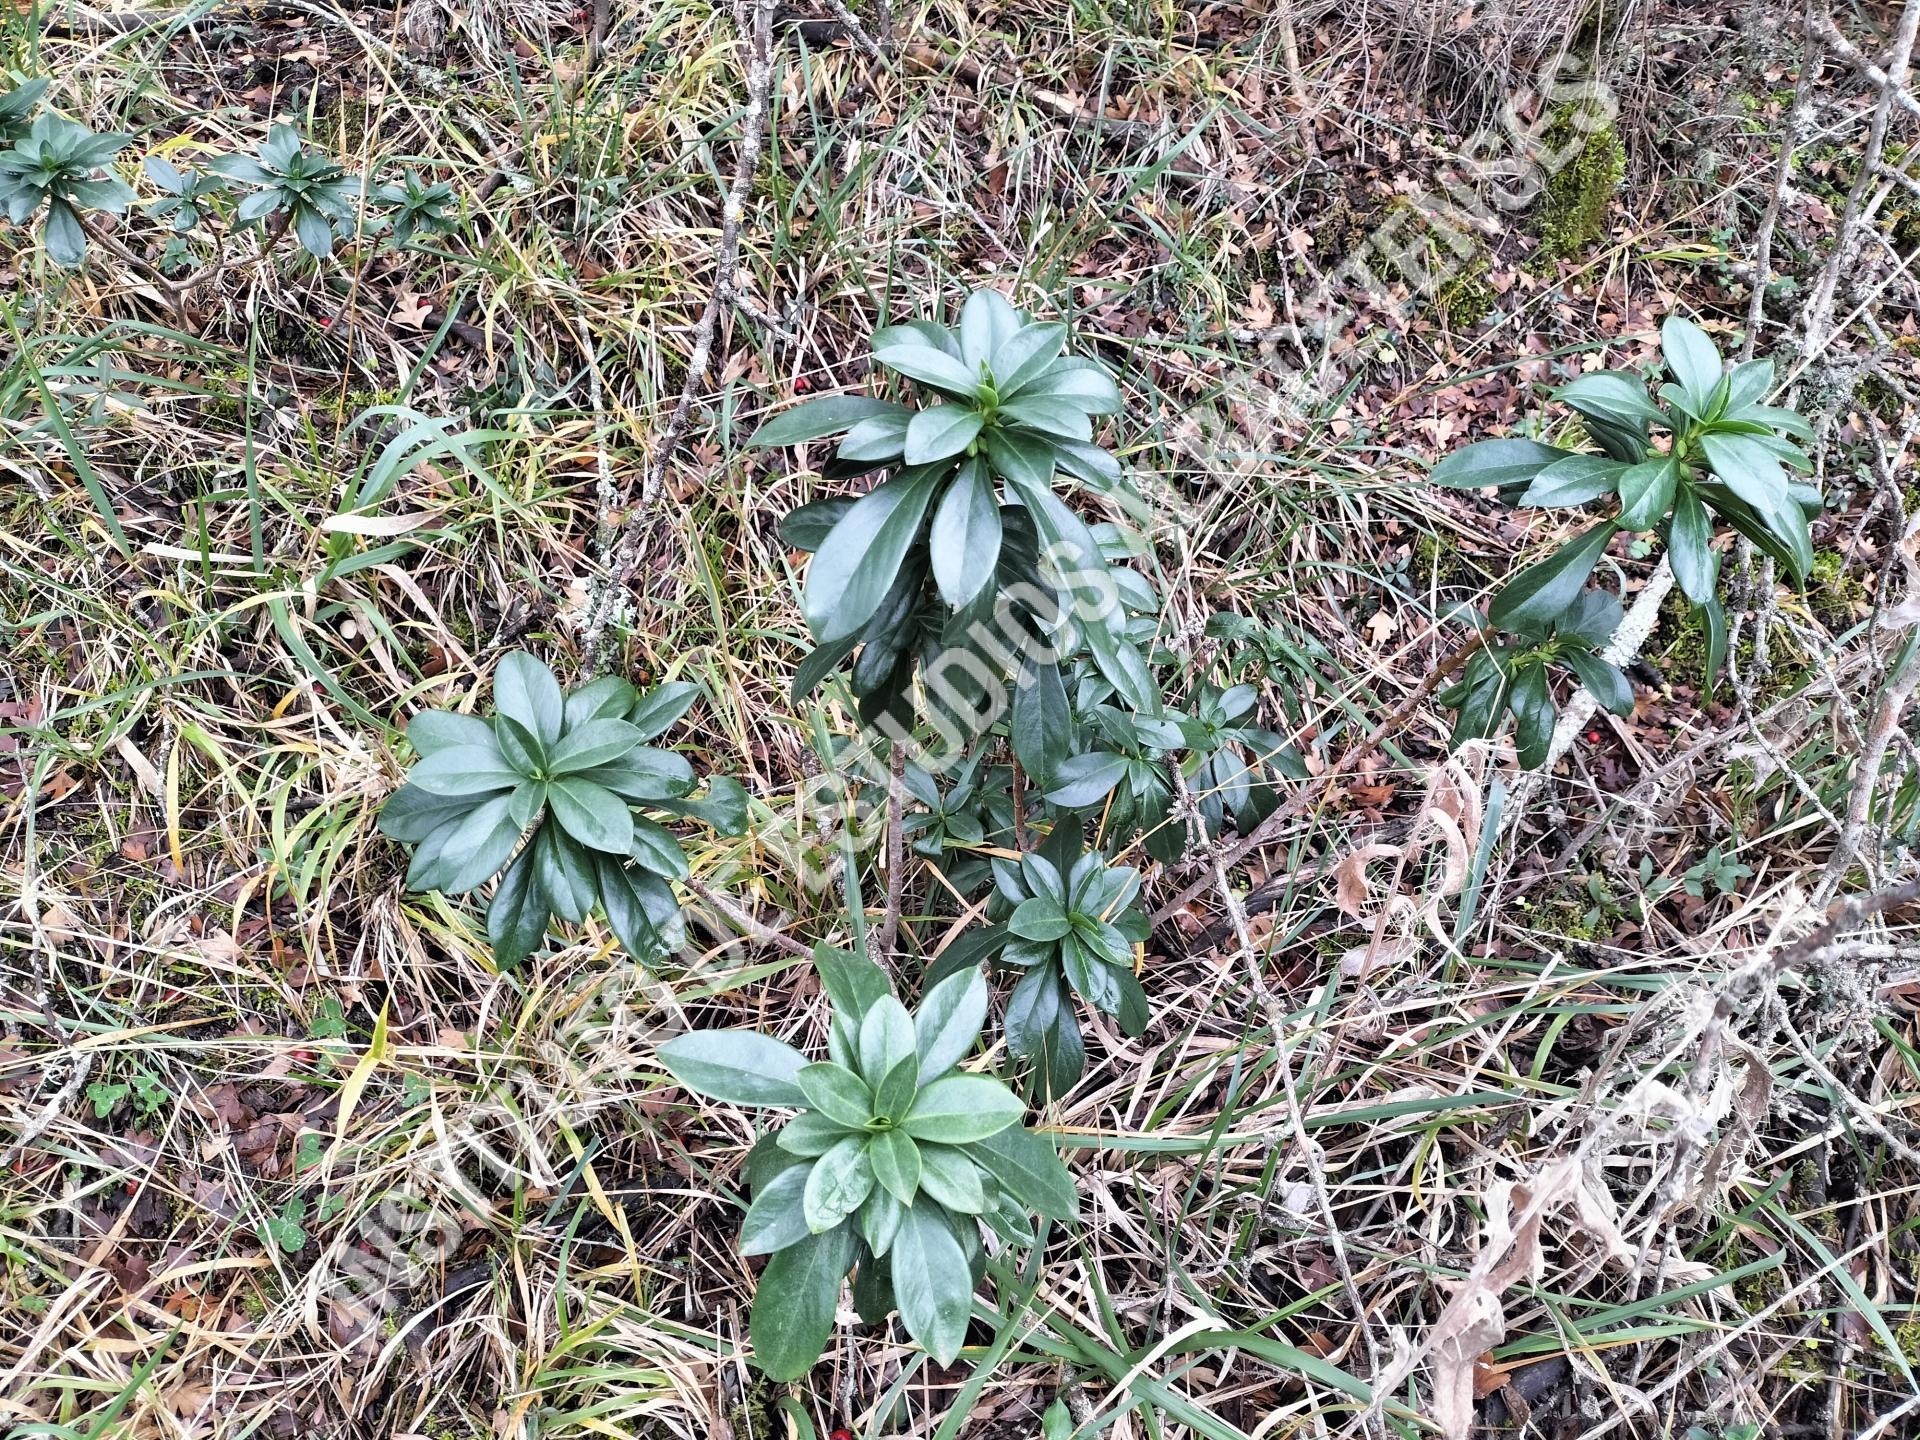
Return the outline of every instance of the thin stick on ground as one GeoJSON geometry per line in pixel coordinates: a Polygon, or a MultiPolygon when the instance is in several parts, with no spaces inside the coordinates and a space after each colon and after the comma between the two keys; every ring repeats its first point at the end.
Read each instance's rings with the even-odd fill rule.
{"type": "Polygon", "coordinates": [[[604,583],[597,589],[581,633],[590,665],[600,653],[613,599],[637,569],[664,482],[665,473],[688,428],[695,399],[704,386],[722,316],[731,305],[746,206],[764,147],[771,114],[774,0],[754,0],[747,72],[748,100],[732,179],[724,202],[721,239],[716,256],[714,283],[695,330],[695,341],[682,390],[645,471],[636,502],[623,522],[609,558],[604,583]]]}
{"type": "Polygon", "coordinates": [[[896,947],[900,925],[904,890],[904,815],[905,801],[904,774],[906,751],[904,744],[896,742],[892,748],[887,798],[886,859],[887,868],[885,909],[882,924],[875,939],[880,963],[886,965],[896,947]]]}

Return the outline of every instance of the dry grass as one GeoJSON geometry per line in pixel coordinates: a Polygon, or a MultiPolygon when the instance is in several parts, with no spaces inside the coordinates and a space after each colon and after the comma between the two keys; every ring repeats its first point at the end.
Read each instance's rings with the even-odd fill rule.
{"type": "MultiPolygon", "coordinates": [[[[1793,382],[1823,431],[1822,583],[1799,596],[1750,566],[1737,689],[1700,695],[1697,638],[1674,618],[1655,635],[1631,720],[1600,719],[1545,786],[1522,795],[1507,752],[1443,756],[1447,717],[1432,705],[1231,879],[1248,943],[1213,893],[1164,926],[1147,958],[1155,1024],[1136,1041],[1095,1020],[1088,1079],[1054,1110],[1084,1204],[1037,1269],[997,1260],[962,1362],[938,1371],[893,1328],[845,1326],[809,1384],[775,1391],[745,1364],[753,1267],[732,1249],[749,1119],[671,1088],[651,1046],[687,1023],[758,1024],[817,1049],[827,1010],[809,968],[693,901],[696,945],[661,975],[632,972],[602,926],[500,977],[467,904],[401,892],[402,859],[372,821],[408,758],[399,727],[419,707],[475,703],[499,653],[525,644],[572,678],[591,587],[684,381],[744,92],[733,16],[673,0],[612,10],[599,65],[585,64],[592,14],[555,6],[214,8],[190,25],[103,28],[78,7],[6,29],[9,63],[54,75],[62,110],[179,150],[252,149],[271,109],[371,172],[414,163],[470,198],[460,230],[425,252],[353,250],[319,271],[241,240],[183,332],[143,279],[105,255],[67,276],[8,228],[0,538],[0,1020],[0,1414],[23,1435],[708,1436],[1032,1436],[1058,1396],[1086,1437],[1417,1434],[1451,1383],[1492,1432],[1595,1436],[1915,1434],[1920,1067],[1910,910],[1866,918],[1773,982],[1736,979],[1808,928],[1828,901],[1909,877],[1914,776],[1904,714],[1856,850],[1838,858],[1861,748],[1910,638],[1906,509],[1915,425],[1911,197],[1894,182],[1853,239],[1833,337],[1793,382]],[[440,420],[462,447],[398,470],[375,526],[342,524],[399,405],[440,420]],[[423,1257],[383,1303],[353,1305],[341,1269],[398,1227],[423,1257]],[[1465,1323],[1498,1292],[1505,1335],[1465,1323]],[[1360,884],[1341,858],[1385,846],[1360,884]]],[[[700,770],[738,774],[756,798],[756,835],[696,846],[695,877],[797,939],[845,939],[845,913],[794,866],[794,802],[849,713],[786,700],[804,634],[775,517],[829,487],[738,445],[794,393],[859,385],[858,346],[881,319],[940,311],[987,278],[1069,317],[1130,391],[1122,451],[1187,507],[1154,535],[1170,635],[1243,616],[1206,664],[1263,676],[1263,715],[1327,765],[1406,696],[1458,637],[1445,621],[1552,537],[1547,524],[1416,483],[1441,448],[1540,413],[1538,388],[1592,354],[1636,362],[1672,307],[1742,326],[1745,259],[1804,48],[1782,6],[1766,52],[1722,54],[1694,11],[1635,4],[1623,72],[1691,77],[1631,124],[1648,137],[1604,247],[1555,271],[1526,270],[1523,216],[1490,249],[1507,289],[1484,325],[1377,304],[1354,323],[1392,332],[1345,389],[1229,467],[1182,444],[1178,426],[1276,382],[1318,276],[1461,146],[1495,63],[1517,74],[1567,30],[1518,5],[1449,26],[1450,6],[1298,7],[1293,37],[1255,10],[936,5],[895,15],[896,31],[985,70],[879,69],[813,30],[782,26],[769,148],[743,229],[740,292],[621,613],[613,667],[638,679],[697,679],[710,695],[678,735],[700,770]],[[1067,123],[1044,89],[1144,127],[1108,137],[1067,123]]],[[[1824,71],[1773,263],[1805,288],[1819,274],[1874,89],[1837,64],[1824,71]]],[[[935,877],[915,873],[900,968],[910,978],[957,913],[935,877]]],[[[1798,354],[1801,316],[1791,293],[1767,307],[1758,351],[1798,354]]]]}

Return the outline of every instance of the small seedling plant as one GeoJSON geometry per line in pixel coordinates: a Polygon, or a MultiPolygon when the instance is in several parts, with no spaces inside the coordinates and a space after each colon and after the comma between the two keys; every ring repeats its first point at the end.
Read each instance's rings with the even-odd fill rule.
{"type": "Polygon", "coordinates": [[[756,1366],[776,1380],[795,1380],[816,1364],[831,1334],[843,1280],[852,1271],[855,1308],[870,1323],[897,1308],[906,1331],[940,1364],[952,1363],[964,1343],[975,1289],[985,1273],[983,1228],[1005,1246],[1030,1247],[1038,1241],[1029,1213],[1069,1222],[1077,1212],[1074,1186],[1051,1141],[1021,1126],[1024,1103],[999,1080],[957,1068],[973,1049],[987,1013],[987,985],[977,969],[953,975],[929,989],[916,1013],[899,1003],[879,966],[849,953],[821,946],[815,958],[833,1005],[828,1060],[814,1062],[774,1037],[747,1030],[692,1031],[660,1047],[659,1061],[687,1089],[725,1103],[796,1112],[755,1146],[745,1167],[752,1198],[739,1236],[742,1253],[770,1255],[752,1303],[750,1326],[756,1366]]]}
{"type": "Polygon", "coordinates": [[[413,718],[406,734],[419,759],[379,814],[382,833],[416,847],[406,877],[407,888],[463,895],[500,876],[488,908],[487,931],[498,967],[516,966],[542,944],[552,915],[577,924],[598,909],[632,957],[651,965],[676,951],[685,938],[681,909],[670,884],[690,873],[680,842],[657,818],[696,817],[729,834],[745,826],[745,793],[736,780],[717,778],[700,798],[691,797],[697,777],[683,756],[646,744],[675,723],[701,693],[693,684],[667,684],[642,694],[620,677],[602,677],[566,694],[549,668],[531,655],[517,651],[501,659],[494,676],[495,714],[491,721],[451,711],[427,711],[413,718]]]}
{"type": "MultiPolygon", "coordinates": [[[[448,233],[456,224],[457,198],[448,183],[430,181],[407,169],[398,182],[374,187],[307,143],[293,126],[277,123],[254,155],[215,155],[199,170],[182,167],[159,152],[146,157],[140,169],[157,194],[143,212],[172,236],[159,264],[174,267],[190,259],[183,237],[218,219],[233,228],[264,225],[271,242],[289,232],[303,251],[318,261],[331,257],[338,241],[372,233],[390,221],[393,245],[404,248],[422,236],[448,233]]],[[[132,186],[111,171],[112,162],[134,137],[99,133],[70,118],[39,110],[49,85],[45,78],[16,81],[0,98],[0,149],[0,211],[15,225],[26,225],[44,211],[41,233],[48,258],[64,268],[81,266],[88,252],[85,212],[125,214],[137,199],[132,186]]]]}
{"type": "Polygon", "coordinates": [[[1576,450],[1519,437],[1477,442],[1449,455],[1431,472],[1434,483],[1462,489],[1496,488],[1507,503],[1537,507],[1585,507],[1605,502],[1612,511],[1546,558],[1515,574],[1492,599],[1486,616],[1492,628],[1513,638],[1475,656],[1461,682],[1444,696],[1461,711],[1456,740],[1489,734],[1505,710],[1514,714],[1522,764],[1536,766],[1545,760],[1555,712],[1547,682],[1550,667],[1564,664],[1608,709],[1627,714],[1633,697],[1624,675],[1598,655],[1619,619],[1619,607],[1585,600],[1588,578],[1617,533],[1651,533],[1663,541],[1677,583],[1707,631],[1709,685],[1725,661],[1728,628],[1718,586],[1721,556],[1712,543],[1722,521],[1802,585],[1814,564],[1810,520],[1824,505],[1819,490],[1795,477],[1812,471],[1811,460],[1795,441],[1812,438],[1811,428],[1797,412],[1767,403],[1775,375],[1770,359],[1726,365],[1710,337],[1692,321],[1672,316],[1661,327],[1666,379],[1651,398],[1640,374],[1604,371],[1582,375],[1554,394],[1578,414],[1593,450],[1576,450]]]}

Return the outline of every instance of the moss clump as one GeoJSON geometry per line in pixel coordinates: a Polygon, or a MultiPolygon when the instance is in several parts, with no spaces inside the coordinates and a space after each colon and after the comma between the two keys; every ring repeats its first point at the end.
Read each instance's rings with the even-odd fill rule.
{"type": "Polygon", "coordinates": [[[1408,565],[1412,577],[1424,593],[1427,586],[1441,592],[1459,589],[1478,590],[1486,579],[1462,554],[1457,544],[1443,542],[1433,534],[1422,534],[1415,542],[1408,565]]]}
{"type": "Polygon", "coordinates": [[[1863,609],[1870,603],[1869,586],[1859,575],[1849,570],[1842,555],[1837,550],[1823,549],[1816,552],[1806,588],[1809,609],[1828,630],[1837,632],[1849,628],[1861,618],[1863,609]]]}
{"type": "Polygon", "coordinates": [[[1561,155],[1579,143],[1579,149],[1547,182],[1539,216],[1539,231],[1544,253],[1557,260],[1580,255],[1605,233],[1608,209],[1626,173],[1626,150],[1611,123],[1585,135],[1583,145],[1571,110],[1563,111],[1547,129],[1542,139],[1549,155],[1561,155]]]}
{"type": "Polygon", "coordinates": [[[726,1422],[736,1440],[768,1440],[785,1433],[785,1424],[779,1420],[774,1407],[784,1388],[754,1373],[746,1383],[738,1397],[727,1409],[726,1422]]]}
{"type": "Polygon", "coordinates": [[[1475,254],[1457,273],[1438,288],[1434,300],[1435,311],[1452,329],[1470,329],[1486,319],[1496,305],[1498,297],[1488,280],[1490,261],[1484,254],[1475,254]]]}

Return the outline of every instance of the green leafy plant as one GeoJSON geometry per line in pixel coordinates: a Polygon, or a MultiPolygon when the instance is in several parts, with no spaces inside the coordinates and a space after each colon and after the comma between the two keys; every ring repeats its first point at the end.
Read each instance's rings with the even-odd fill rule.
{"type": "Polygon", "coordinates": [[[305,148],[292,126],[274,125],[254,158],[235,155],[220,156],[209,162],[209,168],[225,178],[258,188],[239,202],[234,219],[245,225],[282,215],[304,249],[318,260],[330,256],[337,235],[351,236],[357,228],[366,183],[325,156],[305,148]]]}
{"type": "Polygon", "coordinates": [[[445,234],[453,228],[455,221],[449,211],[456,203],[452,186],[445,182],[426,183],[413,169],[407,169],[401,182],[381,185],[373,194],[378,203],[392,208],[391,238],[395,246],[405,247],[419,234],[445,234]]]}
{"type": "Polygon", "coordinates": [[[1007,1004],[1005,1023],[1009,1053],[1032,1066],[1035,1089],[1043,1095],[1061,1095],[1077,1083],[1085,1067],[1085,1049],[1072,1003],[1074,996],[1118,1019],[1123,1033],[1138,1036],[1150,1021],[1150,1004],[1134,972],[1134,947],[1149,938],[1146,918],[1136,903],[1143,883],[1135,868],[1111,863],[1099,850],[1082,850],[1078,824],[1060,824],[1040,849],[1023,854],[1017,862],[996,857],[991,862],[994,891],[988,903],[988,922],[950,946],[937,973],[986,959],[1020,972],[1007,1004]]]}
{"type": "Polygon", "coordinates": [[[750,1318],[756,1365],[775,1380],[797,1379],[816,1363],[830,1334],[843,1279],[853,1271],[855,1304],[863,1319],[876,1322],[897,1306],[906,1331],[941,1364],[951,1363],[964,1343],[974,1289],[984,1275],[983,1225],[1011,1246],[1036,1244],[1028,1212],[1070,1222],[1077,1211],[1073,1183],[1050,1141],[1020,1126],[1025,1106],[1003,1083],[956,1068],[972,1050],[987,1012],[987,987],[977,968],[934,985],[912,1015],[893,995],[884,972],[868,960],[822,945],[815,958],[833,1005],[828,1061],[814,1062],[777,1039],[749,1030],[695,1031],[661,1046],[659,1060],[683,1087],[726,1103],[799,1112],[755,1146],[746,1165],[752,1200],[742,1225],[741,1252],[771,1256],[758,1284],[750,1318]]]}
{"type": "Polygon", "coordinates": [[[0,156],[0,204],[11,223],[24,224],[44,208],[46,213],[42,233],[48,255],[56,264],[75,268],[85,259],[87,236],[79,214],[84,210],[123,213],[135,198],[132,188],[116,177],[97,174],[133,137],[119,133],[98,134],[82,124],[51,113],[35,117],[26,134],[0,156]]]}
{"type": "Polygon", "coordinates": [[[715,779],[701,798],[691,798],[695,774],[682,756],[646,745],[677,720],[701,692],[691,684],[668,684],[641,694],[619,677],[602,677],[566,695],[547,666],[518,651],[501,659],[494,676],[495,717],[492,722],[450,711],[423,712],[409,723],[407,735],[420,760],[380,811],[380,829],[391,838],[417,846],[405,881],[410,889],[465,894],[500,874],[486,917],[496,965],[511,967],[539,947],[552,914],[577,924],[597,907],[630,955],[648,964],[666,957],[681,945],[685,928],[671,882],[689,874],[680,844],[658,820],[633,812],[637,808],[668,817],[694,816],[729,834],[745,828],[745,791],[733,780],[715,779]]]}
{"type": "MultiPolygon", "coordinates": [[[[1591,573],[1616,533],[1652,533],[1665,543],[1676,581],[1708,630],[1708,683],[1724,662],[1728,627],[1718,591],[1720,557],[1713,547],[1716,520],[1723,521],[1803,585],[1814,561],[1809,520],[1823,508],[1820,492],[1792,476],[1812,470],[1810,459],[1792,440],[1811,438],[1811,429],[1797,412],[1765,403],[1774,381],[1771,360],[1753,360],[1727,368],[1712,341],[1695,323],[1673,316],[1661,328],[1667,380],[1651,399],[1640,375],[1615,372],[1586,373],[1554,393],[1578,414],[1595,451],[1577,451],[1520,437],[1476,442],[1443,459],[1430,476],[1436,484],[1465,489],[1497,487],[1503,500],[1523,506],[1564,507],[1609,502],[1613,511],[1546,558],[1516,573],[1492,599],[1486,616],[1491,625],[1531,643],[1481,661],[1452,692],[1464,711],[1456,736],[1487,734],[1504,698],[1529,738],[1537,739],[1542,721],[1551,731],[1553,707],[1545,686],[1547,665],[1564,662],[1610,709],[1632,700],[1622,676],[1591,654],[1608,638],[1596,631],[1598,612],[1576,611],[1591,573]]],[[[1521,748],[1539,764],[1547,747],[1523,742],[1521,748]]]]}
{"type": "Polygon", "coordinates": [[[1630,715],[1635,699],[1626,675],[1600,654],[1623,616],[1618,599],[1602,591],[1582,591],[1562,615],[1510,643],[1492,644],[1473,653],[1459,681],[1439,696],[1440,701],[1458,710],[1450,744],[1493,735],[1505,711],[1513,716],[1517,754],[1522,767],[1533,768],[1545,762],[1558,716],[1549,677],[1556,665],[1570,671],[1611,713],[1630,715]]]}
{"type": "Polygon", "coordinates": [[[211,201],[227,193],[226,184],[217,176],[199,171],[181,169],[161,156],[148,155],[141,166],[149,179],[161,192],[160,197],[146,204],[146,212],[154,218],[167,221],[175,232],[184,233],[196,228],[211,210],[211,201]]]}
{"type": "Polygon", "coordinates": [[[788,515],[780,528],[786,543],[812,553],[802,599],[802,612],[818,644],[795,678],[797,701],[857,652],[850,678],[864,720],[908,715],[908,689],[917,665],[953,648],[977,658],[983,670],[1005,674],[1005,649],[995,654],[978,642],[992,621],[1010,618],[1033,638],[1066,630],[1071,615],[1099,667],[1134,708],[1155,711],[1159,697],[1115,599],[1106,557],[1089,527],[1052,488],[1057,472],[1102,492],[1121,485],[1120,467],[1093,439],[1094,419],[1120,410],[1119,388],[1095,361],[1062,355],[1067,327],[1026,317],[994,291],[978,291],[967,301],[955,327],[917,320],[881,329],[872,339],[873,360],[910,383],[903,401],[852,395],[822,397],[789,409],[760,428],[751,442],[760,448],[790,446],[842,435],[825,473],[834,480],[879,472],[884,476],[866,495],[818,500],[788,515]]]}
{"type": "Polygon", "coordinates": [[[50,84],[47,78],[25,79],[12,76],[13,82],[9,89],[0,94],[0,143],[12,145],[28,134],[34,115],[50,84]]]}

